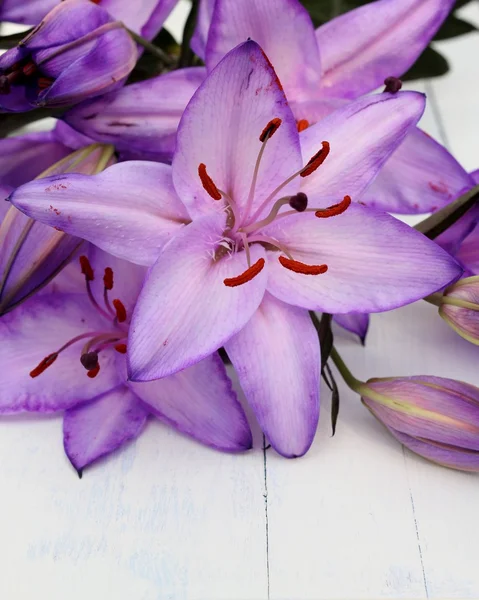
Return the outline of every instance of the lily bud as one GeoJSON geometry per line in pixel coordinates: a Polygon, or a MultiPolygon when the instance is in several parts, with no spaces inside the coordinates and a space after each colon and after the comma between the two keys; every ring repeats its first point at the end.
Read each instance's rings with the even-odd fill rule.
{"type": "Polygon", "coordinates": [[[397,440],[412,451],[435,463],[451,468],[466,471],[479,472],[479,388],[459,381],[431,376],[372,379],[358,386],[357,390],[361,395],[363,403],[378,420],[383,423],[397,440]]]}
{"type": "Polygon", "coordinates": [[[134,67],[137,59],[137,50],[134,42],[120,21],[114,21],[107,11],[89,0],[65,0],[48,13],[45,17],[16,47],[9,50],[0,57],[0,109],[16,112],[26,111],[39,106],[68,106],[89,98],[111,91],[119,87],[134,67]]]}
{"type": "Polygon", "coordinates": [[[438,301],[439,307],[439,314],[459,335],[475,345],[479,345],[479,276],[473,276],[461,280],[449,287],[438,301]]]}
{"type": "MultiPolygon", "coordinates": [[[[4,314],[34,294],[47,284],[69,261],[82,244],[82,240],[33,220],[11,206],[0,225],[0,315],[4,314]]],[[[92,175],[98,173],[115,162],[113,146],[93,144],[67,156],[42,173],[38,178],[47,177],[64,173],[77,173],[92,175]]],[[[54,200],[55,191],[61,190],[62,182],[60,177],[57,183],[51,184],[52,200],[51,210],[55,211],[54,200]]]]}

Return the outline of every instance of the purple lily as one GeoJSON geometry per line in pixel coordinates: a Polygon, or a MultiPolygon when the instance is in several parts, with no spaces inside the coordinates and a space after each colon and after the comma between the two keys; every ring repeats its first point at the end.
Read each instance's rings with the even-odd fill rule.
{"type": "Polygon", "coordinates": [[[4,110],[16,112],[30,110],[38,106],[67,106],[110,91],[121,86],[136,63],[137,51],[134,42],[120,21],[114,21],[105,10],[88,0],[64,0],[47,15],[16,47],[8,51],[0,57],[0,107],[4,110]]]}
{"type": "MultiPolygon", "coordinates": [[[[142,0],[135,2],[120,0],[89,0],[99,5],[110,13],[115,20],[121,21],[130,29],[140,34],[147,39],[152,39],[160,30],[164,22],[176,4],[178,0],[142,0]]],[[[52,10],[60,4],[61,0],[23,0],[19,2],[15,0],[2,0],[0,7],[0,20],[29,25],[36,25],[52,10]]]]}
{"type": "Polygon", "coordinates": [[[165,377],[194,364],[224,345],[237,371],[245,394],[272,445],[284,456],[300,456],[308,450],[315,434],[319,411],[319,345],[307,309],[336,313],[380,311],[400,306],[435,291],[460,275],[461,269],[441,248],[389,215],[352,203],[348,194],[357,199],[423,112],[425,98],[415,93],[386,94],[360,99],[308,129],[300,139],[294,118],[272,66],[256,42],[248,42],[231,51],[202,84],[185,111],[179,126],[177,148],[172,167],[155,163],[129,162],[117,164],[96,177],[68,175],[53,204],[60,214],[49,209],[50,201],[37,181],[18,188],[10,198],[14,205],[34,218],[94,242],[107,251],[144,265],[152,265],[135,309],[128,341],[130,379],[142,381],[165,377]]]}
{"type": "MultiPolygon", "coordinates": [[[[379,87],[390,75],[397,79],[412,65],[434,35],[454,4],[454,0],[380,0],[353,10],[330,21],[315,31],[310,17],[298,0],[209,0],[202,3],[197,31],[193,40],[193,48],[205,61],[210,71],[230,49],[249,38],[261,45],[278,74],[301,130],[318,121],[338,107],[379,87]]],[[[389,159],[374,183],[362,197],[362,203],[392,212],[408,214],[430,212],[450,202],[453,197],[472,186],[470,179],[454,158],[439,144],[419,129],[413,129],[389,159]]]]}
{"type": "Polygon", "coordinates": [[[43,292],[0,320],[0,355],[6,374],[1,383],[0,413],[4,415],[25,412],[49,413],[64,411],[64,442],[66,453],[76,469],[80,470],[94,461],[112,452],[140,434],[149,416],[153,415],[183,433],[215,449],[234,452],[250,449],[252,442],[250,430],[243,411],[237,399],[220,358],[216,355],[170,377],[151,383],[127,382],[125,351],[131,313],[147,270],[115,258],[91,246],[88,256],[80,257],[83,280],[79,277],[80,269],[73,265],[43,292]]]}

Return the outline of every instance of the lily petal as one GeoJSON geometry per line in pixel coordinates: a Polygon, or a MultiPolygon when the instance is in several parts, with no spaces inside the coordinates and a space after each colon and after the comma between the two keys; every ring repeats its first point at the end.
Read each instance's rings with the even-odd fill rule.
{"type": "Polygon", "coordinates": [[[153,39],[161,29],[162,26],[168,16],[179,0],[135,0],[134,2],[121,0],[101,0],[101,6],[105,9],[116,19],[125,23],[128,28],[140,34],[147,39],[153,39]]]}
{"type": "Polygon", "coordinates": [[[320,351],[317,334],[307,312],[285,304],[267,293],[259,308],[245,327],[235,336],[228,341],[225,348],[237,372],[242,389],[271,445],[282,455],[291,458],[302,456],[311,446],[317,427],[319,416],[320,351]]]}
{"type": "Polygon", "coordinates": [[[355,9],[329,21],[316,31],[316,37],[321,53],[323,70],[321,84],[321,93],[337,97],[355,98],[380,86],[386,77],[391,76],[399,77],[409,69],[430,41],[454,5],[454,0],[381,0],[355,9]]]}
{"type": "Polygon", "coordinates": [[[370,319],[368,314],[362,313],[349,313],[345,314],[333,315],[333,320],[344,329],[356,335],[360,338],[362,344],[364,345],[369,326],[370,319]]]}
{"type": "Polygon", "coordinates": [[[102,356],[100,373],[93,379],[88,378],[80,360],[82,341],[72,346],[60,354],[54,364],[38,377],[32,378],[28,375],[45,357],[56,351],[73,337],[91,331],[105,330],[105,322],[96,312],[85,296],[55,294],[36,296],[0,319],[0,361],[4,374],[0,386],[0,413],[9,414],[28,411],[47,413],[69,408],[81,402],[88,401],[115,387],[120,383],[114,361],[115,357],[107,352],[102,356]]]}
{"type": "Polygon", "coordinates": [[[273,65],[280,80],[285,89],[288,99],[297,100],[308,95],[312,97],[319,83],[321,75],[320,57],[313,24],[307,10],[296,0],[216,0],[206,48],[206,64],[209,70],[215,67],[229,50],[249,39],[253,40],[260,45],[273,65]]]}
{"type": "Polygon", "coordinates": [[[479,228],[476,226],[473,231],[464,239],[455,255],[455,257],[464,267],[470,274],[479,275],[479,228]]]}
{"type": "Polygon", "coordinates": [[[190,46],[197,56],[199,56],[204,62],[206,54],[206,46],[214,8],[216,0],[200,0],[198,16],[195,30],[190,42],[190,46]]]}
{"type": "Polygon", "coordinates": [[[144,265],[151,265],[156,259],[162,246],[189,221],[185,208],[176,195],[171,180],[171,169],[166,165],[150,162],[131,161],[114,165],[94,177],[74,174],[57,176],[34,181],[18,188],[9,199],[18,209],[36,220],[87,240],[114,255],[144,265]]]}
{"type": "MultiPolygon", "coordinates": [[[[230,195],[241,210],[245,210],[257,157],[262,145],[259,138],[272,119],[281,119],[281,125],[268,142],[262,159],[252,208],[257,207],[279,184],[301,167],[299,140],[294,117],[289,107],[276,74],[258,45],[250,41],[239,46],[229,53],[213,71],[197,91],[185,110],[178,129],[177,149],[173,162],[173,179],[176,190],[192,216],[222,211],[224,202],[215,202],[203,187],[198,172],[199,165],[203,163],[217,187],[230,195]]],[[[284,195],[297,193],[299,184],[294,182],[284,189],[284,195]]]]}
{"type": "MultiPolygon", "coordinates": [[[[194,364],[218,349],[247,323],[261,302],[266,285],[266,268],[250,281],[236,287],[228,287],[222,282],[227,278],[238,276],[247,269],[244,253],[233,254],[215,261],[213,257],[223,236],[225,216],[213,214],[200,218],[183,229],[166,247],[149,273],[141,293],[132,319],[128,344],[129,376],[134,381],[148,381],[169,375],[194,364]]],[[[251,249],[251,264],[255,263],[266,254],[262,246],[254,245],[251,249]]]]}
{"type": "Polygon", "coordinates": [[[144,405],[131,390],[122,385],[92,402],[67,410],[64,417],[63,428],[64,447],[69,460],[78,472],[95,461],[113,452],[121,447],[127,442],[136,438],[140,435],[146,424],[148,416],[148,411],[144,405]]]}
{"type": "Polygon", "coordinates": [[[354,200],[359,200],[362,193],[375,177],[391,154],[399,145],[421,116],[424,109],[425,100],[423,95],[415,92],[400,92],[394,95],[384,93],[362,98],[339,109],[318,123],[303,131],[300,137],[303,160],[308,161],[321,147],[321,141],[328,141],[330,145],[330,153],[317,171],[303,180],[302,190],[308,195],[315,195],[321,202],[320,206],[326,206],[339,201],[347,194],[354,200]]]}
{"type": "Polygon", "coordinates": [[[377,177],[360,199],[363,204],[399,214],[409,214],[433,212],[449,203],[462,192],[474,186],[474,180],[444,147],[418,128],[413,128],[383,166],[377,177]]]}
{"type": "Polygon", "coordinates": [[[141,383],[129,383],[130,387],[146,404],[152,413],[176,429],[215,449],[232,452],[248,450],[252,447],[252,435],[243,410],[238,401],[221,359],[215,354],[188,368],[175,374],[157,381],[141,383]]]}
{"type": "Polygon", "coordinates": [[[58,4],[58,0],[29,0],[28,6],[25,6],[25,2],[18,2],[18,0],[3,0],[0,6],[0,20],[16,23],[30,25],[35,25],[51,10],[58,4]]]}
{"type": "Polygon", "coordinates": [[[379,312],[396,308],[422,298],[445,286],[460,276],[462,270],[456,262],[433,242],[403,223],[385,213],[376,211],[353,203],[342,215],[319,220],[312,212],[289,216],[264,229],[266,234],[288,248],[295,260],[308,264],[328,265],[328,271],[320,275],[304,275],[293,272],[283,267],[278,260],[278,252],[268,252],[268,291],[285,302],[305,308],[336,314],[355,312],[379,312]]]}

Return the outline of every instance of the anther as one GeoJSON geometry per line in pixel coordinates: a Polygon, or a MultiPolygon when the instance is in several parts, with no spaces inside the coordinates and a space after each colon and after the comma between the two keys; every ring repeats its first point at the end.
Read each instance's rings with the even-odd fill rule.
{"type": "Polygon", "coordinates": [[[23,66],[22,71],[25,76],[28,77],[32,75],[37,71],[37,67],[34,62],[30,61],[25,65],[23,66]]]}
{"type": "Polygon", "coordinates": [[[390,93],[395,94],[399,92],[401,90],[402,86],[402,81],[396,77],[390,76],[391,77],[387,77],[384,81],[385,89],[384,88],[384,93],[390,93]]]}
{"type": "Polygon", "coordinates": [[[349,207],[351,203],[351,199],[350,196],[346,195],[343,200],[339,203],[333,205],[324,209],[319,209],[315,212],[315,216],[319,218],[327,218],[339,215],[345,212],[349,207]]]}
{"type": "Polygon", "coordinates": [[[84,274],[87,281],[93,281],[94,279],[94,272],[88,259],[86,256],[83,255],[79,258],[81,269],[82,274],[84,274]]]}
{"type": "Polygon", "coordinates": [[[52,85],[54,81],[53,79],[46,77],[39,77],[37,81],[37,85],[40,90],[42,90],[46,89],[52,85]]]}
{"type": "Polygon", "coordinates": [[[87,376],[90,378],[95,378],[98,374],[100,370],[100,367],[99,362],[96,367],[92,369],[87,372],[87,376]]]}
{"type": "Polygon", "coordinates": [[[105,268],[103,280],[105,289],[108,290],[112,290],[113,288],[114,282],[113,275],[113,271],[110,267],[106,267],[108,268],[105,268]]]}
{"type": "Polygon", "coordinates": [[[119,343],[114,346],[114,349],[118,352],[122,354],[126,354],[127,350],[127,345],[124,343],[119,343]]]}
{"type": "Polygon", "coordinates": [[[306,177],[310,175],[324,162],[328,155],[330,151],[330,144],[326,141],[322,141],[322,147],[308,162],[300,174],[301,177],[306,177]]]}
{"type": "Polygon", "coordinates": [[[117,318],[119,323],[125,322],[127,318],[127,314],[126,309],[122,302],[118,299],[114,299],[113,301],[113,305],[115,309],[117,318]]]}
{"type": "Polygon", "coordinates": [[[217,187],[211,178],[208,174],[206,170],[206,165],[203,163],[201,163],[198,168],[198,173],[204,188],[211,197],[215,200],[221,200],[222,196],[217,187]]]}
{"type": "Polygon", "coordinates": [[[261,258],[238,277],[228,278],[224,280],[224,285],[228,287],[234,287],[245,284],[250,281],[255,277],[261,272],[265,265],[265,259],[261,258]]]}
{"type": "Polygon", "coordinates": [[[35,369],[30,372],[30,377],[34,378],[40,375],[49,367],[54,363],[58,356],[58,353],[52,353],[44,358],[35,369]]]}
{"type": "Polygon", "coordinates": [[[81,355],[80,361],[84,368],[88,371],[95,369],[98,365],[98,353],[93,351],[92,352],[88,352],[81,355]]]}
{"type": "Polygon", "coordinates": [[[306,210],[308,203],[308,198],[306,194],[300,191],[299,193],[291,197],[289,201],[289,205],[298,212],[302,212],[306,210]]]}
{"type": "Polygon", "coordinates": [[[280,255],[278,259],[282,266],[294,272],[299,274],[310,275],[318,275],[326,273],[328,269],[328,266],[324,264],[322,265],[310,265],[294,260],[288,258],[280,255]]]}
{"type": "Polygon", "coordinates": [[[304,119],[301,119],[297,121],[297,130],[299,133],[305,130],[309,127],[309,123],[308,120],[304,119]]]}
{"type": "Polygon", "coordinates": [[[282,123],[282,120],[279,118],[274,118],[269,122],[263,130],[259,138],[260,142],[265,142],[266,140],[271,138],[278,129],[282,123]]]}

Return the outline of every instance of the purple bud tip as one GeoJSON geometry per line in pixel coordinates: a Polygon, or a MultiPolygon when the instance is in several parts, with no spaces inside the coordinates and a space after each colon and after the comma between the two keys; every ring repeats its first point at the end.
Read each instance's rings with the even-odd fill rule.
{"type": "Polygon", "coordinates": [[[391,77],[387,77],[384,81],[385,87],[386,85],[384,92],[390,93],[394,94],[400,91],[402,87],[402,81],[396,77],[390,76],[391,77]]]}
{"type": "Polygon", "coordinates": [[[306,194],[300,191],[299,193],[291,197],[289,203],[292,208],[298,212],[302,212],[306,210],[308,203],[308,198],[306,194]]]}
{"type": "Polygon", "coordinates": [[[85,369],[89,371],[95,369],[98,365],[98,353],[96,352],[90,352],[82,354],[80,360],[85,369]]]}

